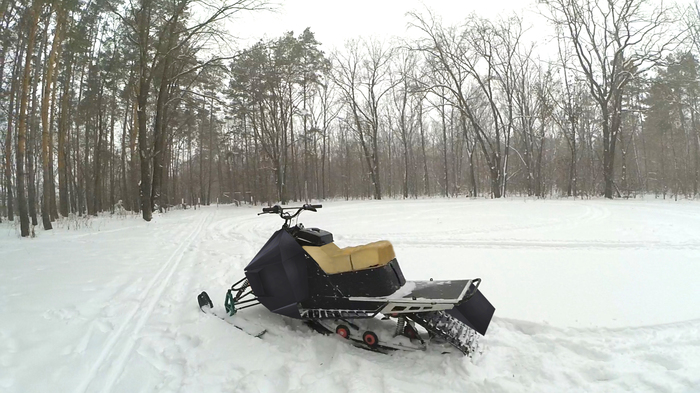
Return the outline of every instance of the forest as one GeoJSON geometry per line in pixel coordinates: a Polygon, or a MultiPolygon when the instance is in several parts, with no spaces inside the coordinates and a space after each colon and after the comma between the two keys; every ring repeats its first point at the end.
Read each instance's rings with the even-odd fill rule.
{"type": "Polygon", "coordinates": [[[311,27],[239,48],[227,29],[230,21],[274,8],[264,0],[0,0],[0,220],[19,221],[21,236],[29,236],[38,225],[47,230],[62,217],[133,211],[149,222],[154,212],[200,204],[229,203],[261,204],[330,199],[416,198],[426,196],[500,198],[508,196],[594,198],[632,198],[644,195],[661,198],[698,198],[700,177],[700,108],[699,97],[700,9],[697,5],[681,6],[650,0],[540,0],[536,6],[552,27],[552,37],[528,38],[529,20],[517,13],[490,20],[475,14],[464,15],[462,24],[446,25],[427,9],[405,15],[411,37],[383,41],[362,37],[346,42],[343,48],[324,50],[311,27]]]}

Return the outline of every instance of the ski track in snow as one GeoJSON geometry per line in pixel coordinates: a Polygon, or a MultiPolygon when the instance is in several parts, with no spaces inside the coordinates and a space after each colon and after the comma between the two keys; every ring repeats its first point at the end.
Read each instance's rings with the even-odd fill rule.
{"type": "Polygon", "coordinates": [[[244,310],[239,315],[269,330],[260,340],[197,310],[196,294],[206,289],[222,313],[225,290],[241,277],[245,266],[281,222],[277,216],[255,216],[260,208],[223,206],[158,214],[153,221],[97,219],[93,227],[75,231],[57,230],[30,241],[14,238],[5,222],[0,231],[0,264],[4,269],[0,284],[0,393],[61,391],[90,392],[467,392],[700,392],[700,310],[694,305],[700,298],[696,283],[700,270],[700,203],[655,201],[436,200],[329,202],[317,213],[303,213],[301,223],[330,230],[341,247],[385,238],[392,242],[407,279],[483,277],[482,290],[497,309],[487,335],[481,339],[482,352],[471,359],[432,350],[384,355],[355,348],[340,338],[318,335],[299,322],[273,314],[260,306],[244,310]]]}
{"type": "Polygon", "coordinates": [[[140,311],[142,315],[135,321],[130,335],[125,337],[124,347],[117,358],[109,367],[105,384],[102,391],[107,393],[112,391],[115,382],[123,370],[139,335],[144,325],[148,320],[161,297],[173,274],[182,260],[186,249],[188,249],[197,238],[211,215],[211,213],[201,219],[199,223],[192,232],[173,253],[151,280],[140,297],[141,301],[128,315],[126,319],[112,335],[91,368],[89,373],[77,389],[75,393],[83,393],[93,381],[98,371],[106,359],[112,355],[116,345],[122,338],[124,332],[132,323],[136,314],[140,311]]]}

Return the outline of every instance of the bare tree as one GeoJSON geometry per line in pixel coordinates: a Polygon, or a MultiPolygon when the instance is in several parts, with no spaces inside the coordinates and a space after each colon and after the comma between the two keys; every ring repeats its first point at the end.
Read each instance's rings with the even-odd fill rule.
{"type": "Polygon", "coordinates": [[[650,1],[628,0],[541,0],[547,6],[551,14],[551,21],[565,32],[570,43],[574,48],[580,67],[580,71],[588,82],[591,95],[599,107],[603,134],[603,159],[604,193],[606,198],[613,198],[615,150],[621,123],[622,99],[625,88],[632,79],[644,72],[663,58],[672,45],[676,45],[680,33],[669,37],[669,32],[673,31],[672,20],[668,11],[663,4],[650,1]]]}
{"type": "Polygon", "coordinates": [[[569,51],[569,47],[559,44],[558,58],[561,65],[562,78],[559,84],[561,90],[558,94],[553,91],[549,92],[552,101],[560,110],[555,112],[552,118],[557,125],[565,139],[570,150],[570,156],[568,174],[568,179],[566,188],[567,196],[577,196],[577,173],[576,169],[578,158],[578,125],[582,110],[582,97],[584,93],[584,87],[573,78],[570,63],[572,59],[569,51]]]}
{"type": "Polygon", "coordinates": [[[391,61],[393,50],[385,45],[376,41],[351,41],[346,44],[346,54],[335,53],[336,72],[334,76],[334,81],[340,89],[348,110],[353,130],[359,139],[366,163],[369,169],[375,199],[382,199],[382,192],[380,178],[379,145],[380,113],[380,104],[385,96],[393,89],[397,82],[391,82],[389,78],[391,71],[391,61]]]}
{"type": "Polygon", "coordinates": [[[488,166],[492,196],[499,199],[506,191],[508,156],[513,123],[514,71],[514,57],[520,49],[520,41],[523,32],[521,19],[511,18],[495,23],[474,16],[461,28],[446,28],[430,14],[426,17],[412,13],[413,24],[425,37],[417,41],[417,49],[425,53],[427,63],[431,66],[432,76],[425,86],[435,94],[444,98],[461,113],[460,120],[469,122],[469,127],[462,125],[462,131],[471,130],[488,166]]]}
{"type": "Polygon", "coordinates": [[[397,113],[395,115],[398,119],[398,133],[403,149],[403,155],[404,167],[402,192],[404,198],[408,198],[409,192],[409,176],[411,175],[409,167],[409,157],[412,146],[416,120],[414,111],[415,105],[412,104],[416,92],[412,81],[416,79],[414,73],[417,63],[415,53],[403,49],[398,51],[396,58],[396,69],[392,76],[395,80],[391,83],[396,86],[392,91],[393,104],[397,113]]]}

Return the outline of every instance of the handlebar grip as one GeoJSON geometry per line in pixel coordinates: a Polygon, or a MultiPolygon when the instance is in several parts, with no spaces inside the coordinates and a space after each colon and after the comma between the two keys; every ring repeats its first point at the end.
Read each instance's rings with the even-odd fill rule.
{"type": "Polygon", "coordinates": [[[322,208],[322,205],[320,204],[317,204],[313,205],[308,205],[312,208],[319,209],[317,208],[322,208]]]}
{"type": "Polygon", "coordinates": [[[269,213],[273,212],[273,208],[269,207],[263,207],[262,210],[264,213],[269,213]]]}

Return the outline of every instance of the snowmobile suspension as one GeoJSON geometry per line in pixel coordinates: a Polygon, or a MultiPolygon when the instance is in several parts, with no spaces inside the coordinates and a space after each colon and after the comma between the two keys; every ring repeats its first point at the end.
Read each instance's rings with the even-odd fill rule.
{"type": "Polygon", "coordinates": [[[398,319],[397,324],[394,335],[395,336],[403,335],[406,324],[406,317],[404,316],[399,316],[398,319]]]}
{"type": "Polygon", "coordinates": [[[232,316],[236,314],[238,310],[244,309],[259,304],[258,299],[254,295],[247,279],[243,278],[232,285],[231,289],[228,289],[225,301],[225,308],[228,314],[232,316]],[[246,298],[252,295],[254,296],[251,298],[246,298]]]}

